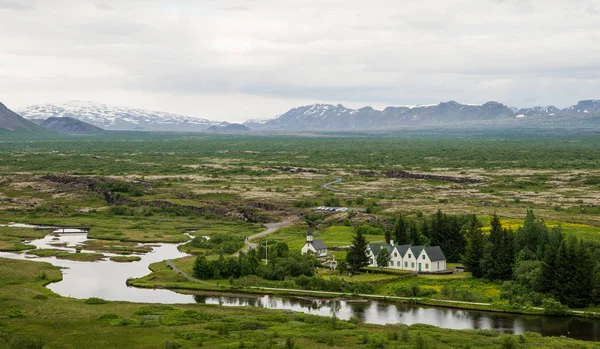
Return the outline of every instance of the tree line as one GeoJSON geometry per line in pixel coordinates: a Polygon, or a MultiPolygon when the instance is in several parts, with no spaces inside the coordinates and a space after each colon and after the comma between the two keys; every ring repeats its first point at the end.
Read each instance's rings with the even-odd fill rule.
{"type": "Polygon", "coordinates": [[[594,243],[578,240],[575,236],[564,234],[560,226],[549,228],[543,220],[537,219],[532,211],[528,210],[523,226],[518,228],[516,232],[502,227],[500,220],[496,215],[492,216],[490,234],[485,236],[475,218],[467,230],[465,253],[463,260],[466,267],[472,272],[472,276],[504,281],[501,296],[513,303],[540,306],[548,297],[570,307],[584,307],[596,304],[600,301],[600,246],[594,243]]]}
{"type": "MultiPolygon", "coordinates": [[[[385,238],[388,243],[392,240],[398,245],[406,244],[440,246],[449,262],[462,262],[474,277],[503,282],[501,296],[515,304],[540,306],[546,301],[557,301],[570,307],[584,307],[600,303],[600,244],[578,240],[575,236],[564,234],[560,226],[549,228],[544,221],[536,218],[532,210],[528,210],[523,225],[515,231],[502,226],[500,218],[496,215],[491,216],[489,234],[484,234],[481,223],[476,215],[448,215],[439,211],[430,216],[408,219],[401,215],[395,218],[384,230],[385,238]]],[[[350,272],[354,273],[369,265],[367,250],[368,243],[364,235],[375,232],[374,228],[360,226],[355,231],[355,235],[344,264],[350,272]]],[[[386,249],[380,249],[375,255],[378,265],[387,266],[391,257],[386,249]]]]}
{"type": "Polygon", "coordinates": [[[221,254],[217,260],[208,260],[204,254],[200,255],[196,258],[193,268],[194,276],[200,279],[214,279],[233,278],[237,279],[245,276],[254,275],[261,277],[268,280],[283,280],[289,277],[307,276],[311,277],[315,274],[315,270],[319,263],[318,259],[313,254],[307,254],[303,255],[299,252],[290,252],[286,243],[278,243],[274,245],[266,247],[261,245],[259,249],[253,249],[246,253],[241,251],[237,257],[225,257],[221,254]],[[268,263],[263,263],[259,256],[266,256],[265,249],[268,249],[268,263]]]}

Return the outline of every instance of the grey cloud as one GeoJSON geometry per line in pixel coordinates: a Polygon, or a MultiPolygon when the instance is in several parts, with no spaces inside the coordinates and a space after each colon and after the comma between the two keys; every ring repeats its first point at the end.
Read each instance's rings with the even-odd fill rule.
{"type": "MultiPolygon", "coordinates": [[[[130,94],[133,106],[166,94],[170,100],[198,97],[208,104],[212,95],[243,94],[261,101],[253,104],[252,115],[267,117],[286,110],[272,110],[270,106],[288,101],[291,108],[299,100],[391,104],[426,104],[452,99],[473,103],[497,100],[511,105],[552,104],[564,106],[583,98],[600,97],[600,56],[598,26],[600,15],[596,1],[520,0],[491,1],[466,0],[459,3],[440,0],[405,2],[401,7],[396,0],[382,0],[368,4],[358,0],[228,1],[226,7],[221,1],[113,0],[54,0],[28,2],[0,0],[0,9],[27,2],[29,11],[18,11],[0,21],[0,74],[19,82],[16,89],[0,83],[0,95],[10,96],[22,104],[35,104],[37,100],[26,101],[27,84],[50,78],[56,87],[48,96],[62,95],[64,100],[79,99],[78,94],[93,95],[100,88],[120,91],[120,97],[130,94]]],[[[216,104],[191,106],[187,114],[202,115],[203,108],[218,109],[216,104]]],[[[97,100],[109,104],[112,100],[97,100]]]]}
{"type": "Polygon", "coordinates": [[[1,0],[0,3],[0,10],[4,9],[13,10],[29,10],[34,8],[33,4],[31,3],[27,3],[24,1],[14,0],[1,0]]]}

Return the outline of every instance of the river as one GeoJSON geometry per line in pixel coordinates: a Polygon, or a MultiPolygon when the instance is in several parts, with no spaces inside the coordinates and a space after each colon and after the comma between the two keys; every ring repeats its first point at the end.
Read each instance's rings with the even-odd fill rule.
{"type": "MultiPolygon", "coordinates": [[[[335,300],[304,297],[258,296],[243,294],[221,294],[187,295],[168,290],[158,290],[134,288],[126,285],[126,279],[140,277],[149,274],[148,265],[162,260],[179,258],[187,255],[177,249],[177,244],[149,244],[153,248],[152,252],[140,256],[140,261],[129,263],[119,263],[108,260],[93,262],[81,262],[49,258],[36,258],[23,254],[0,252],[0,257],[44,261],[63,268],[63,280],[46,286],[61,296],[83,299],[95,297],[116,301],[175,304],[194,303],[215,304],[223,306],[256,306],[271,309],[283,309],[324,316],[334,316],[346,320],[356,316],[365,323],[380,324],[391,324],[400,323],[409,325],[419,323],[427,324],[450,329],[489,329],[503,333],[520,334],[530,331],[540,333],[545,336],[563,336],[592,341],[600,341],[600,320],[591,320],[574,317],[559,317],[533,316],[453,309],[361,300],[335,300]]],[[[49,243],[65,243],[69,246],[61,249],[74,251],[74,247],[87,240],[87,234],[62,235],[57,238],[53,235],[29,242],[39,248],[57,248],[49,243]]]]}

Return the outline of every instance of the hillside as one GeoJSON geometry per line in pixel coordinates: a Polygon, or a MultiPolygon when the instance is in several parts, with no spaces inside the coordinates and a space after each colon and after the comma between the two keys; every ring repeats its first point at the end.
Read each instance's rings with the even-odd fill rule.
{"type": "Polygon", "coordinates": [[[0,103],[0,130],[12,132],[39,133],[45,133],[49,131],[22,117],[6,107],[4,104],[0,103]]]}
{"type": "Polygon", "coordinates": [[[244,132],[248,132],[252,131],[250,128],[244,125],[240,124],[228,124],[230,125],[220,126],[214,125],[207,129],[206,132],[217,133],[231,133],[244,132]]]}
{"type": "Polygon", "coordinates": [[[69,134],[89,134],[94,133],[103,132],[104,130],[98,127],[82,121],[73,118],[67,117],[52,117],[45,120],[35,119],[30,121],[34,122],[44,128],[55,132],[69,134]]]}

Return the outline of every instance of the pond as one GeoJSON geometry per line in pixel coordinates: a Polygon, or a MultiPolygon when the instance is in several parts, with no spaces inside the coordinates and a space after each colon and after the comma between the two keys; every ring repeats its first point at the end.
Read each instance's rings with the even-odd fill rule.
{"type": "MultiPolygon", "coordinates": [[[[167,290],[140,289],[126,286],[126,279],[144,276],[149,273],[148,266],[155,262],[187,256],[177,249],[178,244],[146,244],[152,247],[152,251],[141,256],[141,261],[129,263],[119,263],[108,260],[93,262],[83,262],[64,260],[53,258],[31,258],[30,255],[0,252],[0,257],[44,261],[63,268],[63,281],[48,285],[49,289],[62,296],[82,299],[98,297],[106,300],[172,304],[193,303],[215,304],[223,306],[256,306],[271,309],[289,310],[324,316],[334,316],[345,320],[356,317],[366,323],[379,324],[391,324],[400,323],[409,325],[419,323],[454,329],[491,329],[502,333],[521,334],[529,331],[541,333],[546,336],[565,336],[585,340],[600,341],[600,320],[591,320],[573,317],[559,317],[533,316],[399,304],[376,301],[337,299],[319,299],[306,297],[258,296],[243,294],[220,294],[186,295],[167,290]]],[[[79,245],[88,240],[86,234],[55,235],[51,234],[44,238],[28,242],[39,248],[58,248],[49,244],[64,243],[68,246],[61,249],[74,251],[74,246],[79,245]]]]}

